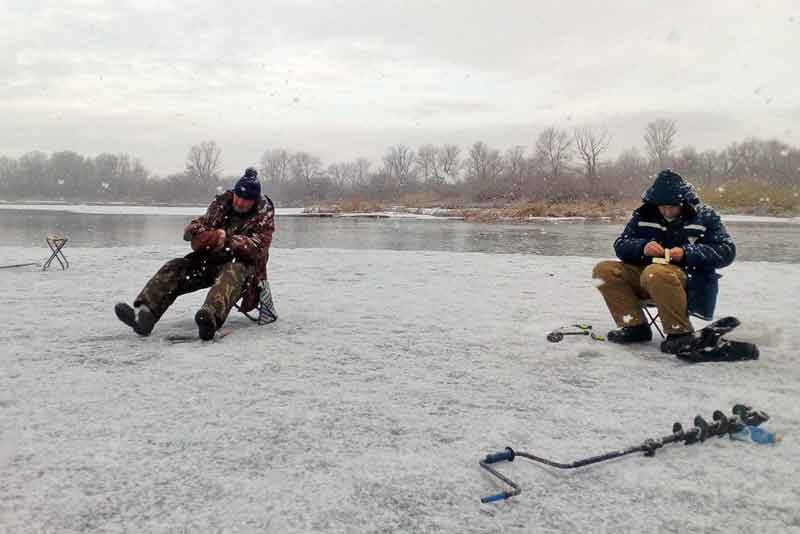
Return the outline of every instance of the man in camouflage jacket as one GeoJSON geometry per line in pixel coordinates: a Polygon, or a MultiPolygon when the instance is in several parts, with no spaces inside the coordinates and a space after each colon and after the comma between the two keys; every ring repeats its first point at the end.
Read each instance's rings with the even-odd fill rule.
{"type": "Polygon", "coordinates": [[[206,340],[211,339],[224,322],[235,303],[242,297],[241,312],[248,312],[258,305],[259,283],[267,279],[266,266],[275,225],[274,220],[274,203],[262,193],[256,170],[249,167],[232,190],[219,195],[212,201],[204,215],[190,222],[184,229],[184,240],[191,241],[193,252],[184,257],[170,260],[152,277],[136,298],[132,307],[125,303],[118,303],[114,309],[119,319],[141,335],[149,335],[156,323],[178,296],[210,287],[204,303],[195,316],[200,338],[206,340]]]}

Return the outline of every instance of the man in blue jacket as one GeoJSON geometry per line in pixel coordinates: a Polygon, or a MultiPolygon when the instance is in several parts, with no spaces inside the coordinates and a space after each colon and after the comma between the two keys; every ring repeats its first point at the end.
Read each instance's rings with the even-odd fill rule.
{"type": "Polygon", "coordinates": [[[654,183],[644,194],[642,206],[635,210],[623,232],[614,243],[615,252],[621,261],[602,261],[594,267],[593,276],[619,329],[608,332],[607,340],[619,343],[647,342],[653,338],[641,307],[641,300],[648,299],[655,300],[667,339],[660,345],[663,352],[676,354],[691,342],[694,329],[688,316],[692,315],[711,321],[716,303],[719,276],[715,270],[730,265],[735,258],[736,247],[715,211],[701,202],[692,186],[678,174],[668,169],[659,173],[654,183]]]}

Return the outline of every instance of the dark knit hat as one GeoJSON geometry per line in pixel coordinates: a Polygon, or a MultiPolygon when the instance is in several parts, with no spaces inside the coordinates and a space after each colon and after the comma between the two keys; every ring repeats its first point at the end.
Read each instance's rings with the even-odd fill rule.
{"type": "Polygon", "coordinates": [[[260,198],[261,194],[261,186],[256,169],[250,167],[245,170],[244,175],[238,180],[234,188],[234,193],[239,197],[248,200],[256,200],[260,198]]]}
{"type": "Polygon", "coordinates": [[[643,196],[643,201],[657,205],[680,205],[686,202],[688,194],[687,190],[691,187],[680,174],[670,169],[663,169],[657,176],[652,186],[647,190],[643,196]]]}

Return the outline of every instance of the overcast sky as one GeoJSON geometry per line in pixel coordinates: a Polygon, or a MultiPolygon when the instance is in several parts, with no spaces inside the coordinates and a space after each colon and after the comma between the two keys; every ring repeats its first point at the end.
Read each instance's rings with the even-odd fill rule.
{"type": "Polygon", "coordinates": [[[502,150],[516,144],[531,146],[538,131],[550,125],[568,128],[585,123],[606,124],[614,137],[614,150],[641,145],[644,125],[655,117],[675,118],[679,128],[678,143],[713,149],[749,135],[772,136],[800,145],[800,4],[797,0],[755,1],[720,0],[510,1],[252,1],[202,2],[198,1],[0,0],[0,154],[16,157],[29,150],[73,150],[92,157],[101,152],[129,152],[141,158],[150,170],[162,174],[181,171],[190,145],[212,138],[221,146],[224,172],[234,174],[256,161],[266,148],[283,147],[314,152],[327,163],[363,156],[377,161],[388,144],[456,143],[465,146],[479,138],[502,150]]]}

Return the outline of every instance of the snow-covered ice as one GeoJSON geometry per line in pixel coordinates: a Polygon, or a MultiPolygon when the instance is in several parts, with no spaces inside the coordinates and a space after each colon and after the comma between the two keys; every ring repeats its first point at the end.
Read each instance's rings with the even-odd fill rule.
{"type": "MultiPolygon", "coordinates": [[[[113,302],[132,299],[149,276],[165,261],[186,249],[151,247],[70,249],[71,270],[40,272],[35,267],[0,270],[0,436],[0,531],[14,533],[55,532],[448,532],[800,532],[800,486],[797,481],[800,374],[797,358],[796,298],[800,293],[800,265],[738,262],[723,272],[718,315],[735,314],[744,322],[737,335],[761,343],[760,361],[690,366],[659,352],[655,341],[645,348],[627,349],[578,337],[547,344],[545,333],[568,322],[589,322],[602,331],[613,325],[591,279],[592,258],[460,253],[276,248],[270,256],[270,279],[280,320],[260,328],[235,314],[228,324],[238,330],[218,343],[167,344],[165,335],[196,333],[192,317],[205,292],[180,298],[148,339],[140,339],[113,317],[113,302]],[[748,402],[774,416],[765,427],[784,436],[779,446],[766,446],[715,438],[703,445],[665,447],[653,459],[637,455],[576,471],[558,472],[521,460],[499,467],[522,485],[523,494],[503,504],[481,505],[478,498],[502,488],[476,465],[481,456],[510,446],[567,462],[667,434],[675,420],[688,425],[697,413],[707,417],[738,402],[748,402]]],[[[0,265],[40,257],[41,249],[0,246],[0,265]]]]}

